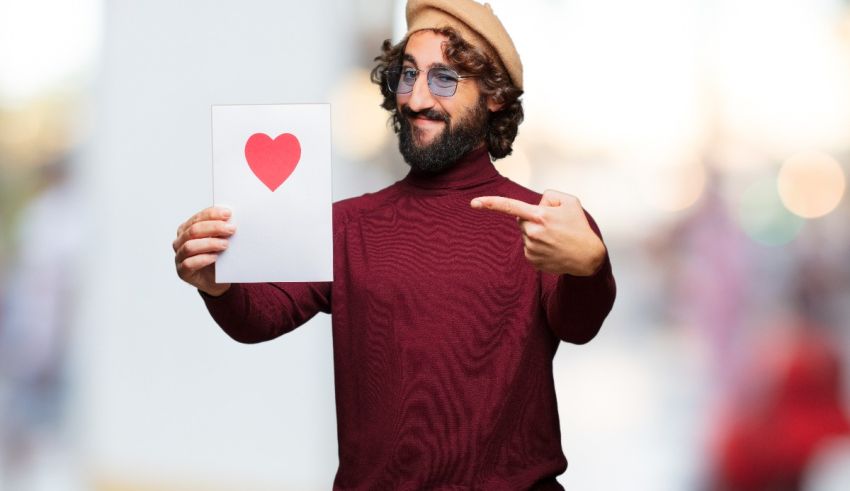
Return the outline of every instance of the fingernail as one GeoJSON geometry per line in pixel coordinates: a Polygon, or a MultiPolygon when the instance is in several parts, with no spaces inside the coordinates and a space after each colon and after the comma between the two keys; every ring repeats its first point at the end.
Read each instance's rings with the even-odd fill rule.
{"type": "Polygon", "coordinates": [[[229,232],[233,232],[236,230],[236,226],[234,224],[230,224],[230,223],[225,225],[225,230],[229,232]]]}
{"type": "Polygon", "coordinates": [[[481,201],[477,199],[473,199],[471,203],[471,206],[475,208],[477,208],[481,206],[481,201]]]}
{"type": "Polygon", "coordinates": [[[224,208],[223,210],[222,208],[222,213],[223,217],[227,218],[231,216],[231,210],[226,208],[224,208]]]}

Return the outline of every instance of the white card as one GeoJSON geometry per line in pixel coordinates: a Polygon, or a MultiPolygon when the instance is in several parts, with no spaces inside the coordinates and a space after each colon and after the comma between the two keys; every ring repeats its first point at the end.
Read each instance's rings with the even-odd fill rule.
{"type": "Polygon", "coordinates": [[[216,281],[220,283],[333,281],[331,144],[329,104],[281,104],[277,105],[213,105],[212,114],[213,202],[232,210],[231,222],[238,228],[230,239],[228,249],[220,254],[216,263],[216,281]]]}

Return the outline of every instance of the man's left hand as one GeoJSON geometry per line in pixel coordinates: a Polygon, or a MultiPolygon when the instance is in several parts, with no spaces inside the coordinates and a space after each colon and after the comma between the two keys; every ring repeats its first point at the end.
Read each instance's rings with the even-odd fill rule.
{"type": "Polygon", "coordinates": [[[539,205],[533,205],[514,199],[495,196],[487,196],[475,198],[470,202],[473,208],[500,212],[516,217],[522,232],[525,256],[534,267],[545,272],[578,276],[588,276],[593,274],[604,260],[606,253],[605,245],[591,227],[578,198],[572,195],[551,190],[546,190],[543,195],[539,205]]]}

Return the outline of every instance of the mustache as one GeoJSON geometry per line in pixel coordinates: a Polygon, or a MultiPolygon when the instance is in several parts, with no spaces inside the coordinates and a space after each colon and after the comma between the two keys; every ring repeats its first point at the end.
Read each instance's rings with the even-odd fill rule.
{"type": "Polygon", "coordinates": [[[405,117],[412,118],[421,117],[429,120],[438,121],[442,121],[448,123],[450,119],[448,115],[431,108],[421,111],[414,111],[407,105],[403,105],[400,110],[405,117]]]}

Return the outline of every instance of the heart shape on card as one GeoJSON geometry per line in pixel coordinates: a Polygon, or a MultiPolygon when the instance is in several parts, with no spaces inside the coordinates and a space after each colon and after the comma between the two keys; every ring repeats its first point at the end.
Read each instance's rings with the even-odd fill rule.
{"type": "Polygon", "coordinates": [[[290,176],[300,161],[301,147],[298,139],[290,133],[283,133],[272,139],[265,133],[254,133],[247,141],[245,145],[245,156],[249,166],[254,174],[273,192],[290,176]]]}

